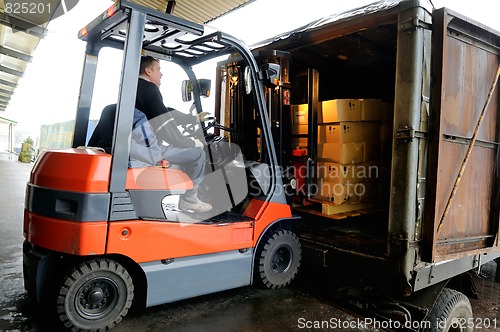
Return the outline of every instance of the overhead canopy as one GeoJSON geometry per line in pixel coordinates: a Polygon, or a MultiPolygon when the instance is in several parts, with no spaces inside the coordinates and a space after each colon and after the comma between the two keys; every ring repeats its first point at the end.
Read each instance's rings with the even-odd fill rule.
{"type": "Polygon", "coordinates": [[[46,27],[51,15],[52,9],[57,8],[59,0],[45,0],[41,6],[37,8],[27,8],[30,13],[26,14],[22,14],[24,8],[15,6],[20,4],[20,2],[8,1],[0,0],[0,112],[6,109],[12,95],[20,80],[23,75],[27,65],[32,59],[32,55],[41,38],[45,36],[47,32],[46,27]]]}
{"type": "MultiPolygon", "coordinates": [[[[16,7],[22,1],[14,0],[0,0],[0,112],[6,110],[11,97],[24,73],[28,63],[32,61],[33,54],[41,38],[47,35],[47,24],[53,14],[63,9],[60,0],[46,0],[38,2],[26,1],[28,11],[33,14],[22,14],[22,7],[16,7]],[[20,12],[14,17],[13,12],[20,12]],[[33,4],[38,6],[32,8],[33,4]]],[[[197,23],[206,23],[244,5],[255,0],[208,0],[204,1],[194,0],[179,0],[175,1],[163,0],[130,0],[142,5],[154,8],[197,23]]],[[[64,5],[73,7],[78,1],[74,0],[70,1],[66,0],[64,5]]]]}
{"type": "Polygon", "coordinates": [[[207,23],[227,13],[252,2],[256,0],[207,0],[203,1],[197,0],[177,0],[173,1],[165,0],[130,0],[142,5],[152,7],[160,11],[169,13],[182,18],[198,23],[207,23]]]}

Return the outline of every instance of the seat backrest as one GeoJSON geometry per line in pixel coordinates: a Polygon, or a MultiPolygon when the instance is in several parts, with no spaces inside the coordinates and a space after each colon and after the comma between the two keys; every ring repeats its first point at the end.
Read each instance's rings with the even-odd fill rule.
{"type": "Polygon", "coordinates": [[[129,167],[142,167],[152,165],[157,165],[162,159],[161,150],[157,140],[156,135],[145,114],[135,108],[132,130],[129,163],[129,167]]]}
{"type": "MultiPolygon", "coordinates": [[[[143,167],[157,164],[162,159],[161,154],[161,150],[159,146],[153,129],[149,123],[144,113],[134,108],[134,116],[132,129],[129,162],[129,167],[143,167]]],[[[93,147],[99,147],[104,149],[107,153],[111,153],[112,144],[114,132],[114,124],[116,112],[116,104],[112,104],[105,107],[102,112],[98,123],[87,145],[93,147]]]]}
{"type": "Polygon", "coordinates": [[[99,147],[104,149],[107,153],[111,153],[112,142],[114,131],[114,124],[116,109],[116,104],[112,104],[105,107],[102,112],[99,121],[92,134],[87,145],[93,147],[99,147]]]}

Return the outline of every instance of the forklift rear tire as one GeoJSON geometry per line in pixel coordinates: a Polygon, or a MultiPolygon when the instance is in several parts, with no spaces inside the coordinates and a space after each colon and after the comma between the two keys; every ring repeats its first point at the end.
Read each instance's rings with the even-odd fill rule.
{"type": "Polygon", "coordinates": [[[297,237],[293,232],[286,230],[279,230],[274,233],[265,240],[258,253],[256,266],[258,274],[262,283],[268,288],[274,289],[284,287],[290,284],[297,274],[300,265],[301,257],[301,246],[297,237]]]}
{"type": "Polygon", "coordinates": [[[452,289],[444,288],[439,295],[429,315],[429,320],[432,326],[430,331],[435,332],[449,332],[453,331],[472,332],[473,328],[470,325],[473,319],[472,307],[468,298],[462,293],[452,289]]]}
{"type": "Polygon", "coordinates": [[[64,326],[71,331],[108,330],[121,321],[131,306],[134,295],[134,288],[132,279],[127,271],[118,263],[112,260],[99,258],[86,261],[76,267],[67,275],[63,279],[57,296],[57,315],[64,326]]]}

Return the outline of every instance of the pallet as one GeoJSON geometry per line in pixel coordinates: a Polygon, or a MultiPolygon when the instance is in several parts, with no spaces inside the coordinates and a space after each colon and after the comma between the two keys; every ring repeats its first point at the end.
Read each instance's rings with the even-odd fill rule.
{"type": "Polygon", "coordinates": [[[325,217],[336,220],[343,219],[350,217],[354,217],[379,211],[377,207],[376,203],[371,202],[345,203],[338,205],[323,200],[311,199],[311,201],[322,204],[322,211],[317,211],[313,209],[305,208],[297,208],[298,211],[320,216],[325,217]]]}

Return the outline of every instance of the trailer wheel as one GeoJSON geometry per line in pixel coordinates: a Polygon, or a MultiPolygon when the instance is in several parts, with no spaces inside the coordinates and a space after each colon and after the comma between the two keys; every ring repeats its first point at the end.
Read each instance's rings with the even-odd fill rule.
{"type": "Polygon", "coordinates": [[[297,237],[293,232],[286,230],[279,230],[274,233],[264,241],[260,249],[257,254],[256,267],[256,271],[260,277],[260,281],[267,287],[272,289],[281,288],[289,285],[296,275],[300,266],[301,256],[301,248],[300,243],[297,237]]]}
{"type": "Polygon", "coordinates": [[[108,330],[121,321],[131,306],[134,295],[134,287],[130,275],[119,263],[103,258],[89,260],[74,268],[72,272],[64,277],[58,293],[56,309],[59,319],[66,328],[73,331],[90,330],[94,331],[103,330],[108,330]]]}
{"type": "Polygon", "coordinates": [[[429,318],[432,328],[430,331],[435,332],[453,332],[457,331],[468,332],[472,332],[473,330],[469,324],[473,318],[472,308],[469,299],[462,293],[452,289],[444,288],[438,297],[430,313],[429,318]]]}

